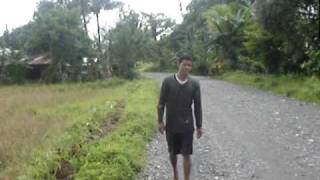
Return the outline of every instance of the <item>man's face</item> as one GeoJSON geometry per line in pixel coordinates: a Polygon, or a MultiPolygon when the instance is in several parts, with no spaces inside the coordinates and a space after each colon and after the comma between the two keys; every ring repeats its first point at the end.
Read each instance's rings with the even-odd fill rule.
{"type": "Polygon", "coordinates": [[[179,65],[179,69],[180,73],[187,74],[185,75],[189,74],[189,73],[192,69],[192,61],[190,60],[182,60],[182,61],[179,65]]]}

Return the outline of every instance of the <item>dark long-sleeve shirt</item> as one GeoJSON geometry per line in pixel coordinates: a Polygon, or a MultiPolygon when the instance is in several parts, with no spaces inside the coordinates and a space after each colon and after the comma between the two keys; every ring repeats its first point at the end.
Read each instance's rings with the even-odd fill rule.
{"type": "Polygon", "coordinates": [[[192,113],[192,102],[194,105],[194,115],[196,122],[196,127],[201,129],[202,125],[202,117],[201,96],[200,85],[198,81],[188,76],[188,80],[185,84],[180,84],[175,77],[175,75],[170,75],[164,79],[162,83],[159,101],[158,106],[158,121],[159,123],[163,121],[164,111],[166,108],[166,131],[175,132],[183,132],[190,131],[194,130],[194,121],[192,113]]]}

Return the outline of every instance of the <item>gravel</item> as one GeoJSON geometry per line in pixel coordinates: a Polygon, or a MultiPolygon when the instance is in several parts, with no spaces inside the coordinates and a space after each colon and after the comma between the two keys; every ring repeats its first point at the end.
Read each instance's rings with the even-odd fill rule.
{"type": "MultiPolygon", "coordinates": [[[[199,139],[194,138],[194,153],[192,156],[192,167],[191,180],[248,180],[252,179],[279,180],[320,180],[320,107],[314,104],[302,102],[269,92],[261,91],[250,87],[237,85],[218,80],[211,80],[205,77],[193,76],[200,80],[202,94],[203,120],[204,136],[199,139]]],[[[173,179],[173,174],[168,155],[165,136],[157,133],[152,141],[148,144],[147,161],[146,166],[138,176],[137,180],[162,180],[173,179]]],[[[161,80],[171,74],[165,73],[144,73],[145,76],[158,80],[160,85],[161,80]]],[[[182,156],[178,156],[179,174],[180,179],[183,179],[182,156]]]]}

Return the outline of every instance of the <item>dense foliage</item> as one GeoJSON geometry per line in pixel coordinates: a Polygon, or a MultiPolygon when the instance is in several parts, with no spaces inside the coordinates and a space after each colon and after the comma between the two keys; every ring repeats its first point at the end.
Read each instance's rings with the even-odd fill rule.
{"type": "Polygon", "coordinates": [[[0,53],[1,63],[0,76],[1,80],[21,81],[21,78],[14,78],[10,76],[20,76],[24,73],[14,73],[12,66],[22,68],[17,61],[23,57],[43,53],[48,54],[54,60],[42,78],[51,81],[76,80],[91,80],[115,75],[132,79],[135,75],[134,69],[138,62],[151,62],[156,66],[155,70],[164,70],[176,67],[175,61],[176,57],[184,53],[192,54],[195,61],[195,72],[204,75],[220,73],[226,70],[242,70],[250,72],[277,74],[297,73],[307,75],[320,75],[319,48],[319,1],[313,0],[292,1],[288,0],[193,0],[188,6],[182,24],[177,24],[162,14],[145,14],[123,9],[120,2],[108,0],[73,0],[57,1],[43,0],[39,5],[31,22],[10,32],[6,31],[0,39],[0,53]],[[102,10],[109,10],[115,8],[120,8],[120,19],[114,28],[107,30],[99,25],[99,16],[102,10]],[[89,39],[87,26],[90,13],[96,17],[98,30],[95,40],[89,39]]]}

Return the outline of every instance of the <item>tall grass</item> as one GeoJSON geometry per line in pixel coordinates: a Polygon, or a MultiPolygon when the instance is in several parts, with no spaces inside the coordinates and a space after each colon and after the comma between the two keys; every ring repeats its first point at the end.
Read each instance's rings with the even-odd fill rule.
{"type": "Polygon", "coordinates": [[[157,84],[149,80],[136,80],[127,83],[119,89],[114,89],[114,94],[109,94],[115,101],[119,100],[125,104],[122,111],[117,110],[115,103],[95,103],[93,114],[90,118],[80,122],[73,126],[58,139],[53,148],[36,151],[33,155],[34,159],[26,166],[24,174],[19,177],[19,179],[55,179],[58,174],[66,173],[68,168],[71,176],[76,179],[94,179],[125,180],[134,179],[136,175],[143,166],[144,160],[146,143],[150,140],[151,136],[155,130],[156,120],[155,113],[156,95],[158,92],[157,84]],[[94,131],[100,130],[101,122],[105,122],[105,118],[109,118],[110,114],[120,114],[116,128],[104,136],[94,137],[94,131]]]}
{"type": "Polygon", "coordinates": [[[32,152],[36,149],[49,149],[53,147],[56,139],[77,123],[87,121],[94,117],[94,113],[99,107],[106,106],[107,102],[111,102],[122,97],[126,87],[124,80],[114,79],[115,80],[102,81],[90,83],[65,84],[53,85],[37,85],[15,86],[1,86],[0,91],[0,179],[6,177],[13,178],[22,173],[21,165],[33,159],[32,152]]]}

